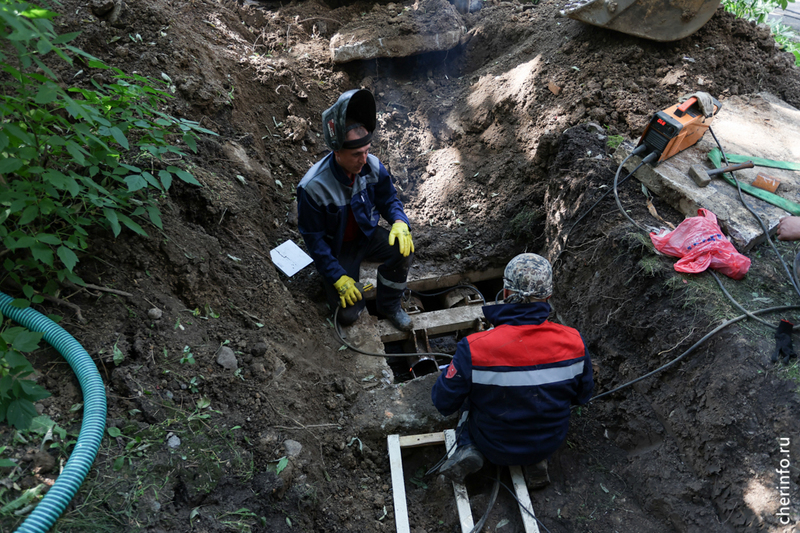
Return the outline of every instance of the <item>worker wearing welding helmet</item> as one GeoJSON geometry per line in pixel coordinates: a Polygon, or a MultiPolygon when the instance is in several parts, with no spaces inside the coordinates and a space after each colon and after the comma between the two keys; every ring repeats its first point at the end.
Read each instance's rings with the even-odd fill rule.
{"type": "Polygon", "coordinates": [[[578,331],[546,320],[552,310],[548,302],[553,290],[552,268],[548,261],[539,255],[527,253],[516,256],[508,263],[504,272],[504,303],[482,307],[484,315],[494,328],[473,334],[459,341],[452,363],[438,378],[432,390],[432,402],[444,417],[461,410],[457,431],[457,449],[438,471],[455,482],[482,468],[485,459],[497,465],[522,465],[530,489],[540,488],[549,483],[545,461],[566,439],[571,407],[588,403],[593,389],[592,367],[589,353],[578,331]]]}
{"type": "Polygon", "coordinates": [[[413,258],[414,246],[409,227],[409,221],[397,196],[391,175],[377,157],[369,153],[373,134],[376,128],[376,104],[373,96],[368,90],[349,90],[341,95],[335,104],[322,114],[324,140],[331,151],[305,174],[297,189],[298,227],[318,271],[322,277],[329,305],[338,307],[338,321],[343,325],[353,324],[364,308],[365,302],[357,284],[361,262],[367,259],[382,262],[377,270],[377,313],[387,318],[400,330],[411,331],[414,323],[401,307],[401,298],[406,288],[407,275],[413,258]],[[388,222],[390,230],[378,225],[381,217],[388,222]]]}

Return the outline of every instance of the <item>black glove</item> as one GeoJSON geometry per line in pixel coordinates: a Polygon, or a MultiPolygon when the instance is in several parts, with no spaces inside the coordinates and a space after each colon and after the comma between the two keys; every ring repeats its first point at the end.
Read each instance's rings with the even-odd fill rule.
{"type": "Polygon", "coordinates": [[[776,347],[771,359],[772,362],[777,362],[780,356],[782,364],[787,364],[791,358],[796,356],[792,343],[791,334],[794,324],[782,319],[779,325],[775,334],[776,347]]]}

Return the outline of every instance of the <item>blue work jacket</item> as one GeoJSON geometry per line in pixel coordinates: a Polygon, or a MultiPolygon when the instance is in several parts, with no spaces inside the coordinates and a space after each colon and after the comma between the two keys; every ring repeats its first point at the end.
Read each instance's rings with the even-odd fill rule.
{"type": "Polygon", "coordinates": [[[351,187],[349,178],[337,163],[332,151],[308,171],[299,184],[297,190],[298,214],[298,227],[316,267],[326,282],[332,285],[346,272],[336,259],[340,253],[348,217],[348,207],[352,208],[355,220],[362,232],[369,238],[377,226],[381,216],[391,224],[397,221],[408,222],[390,175],[378,158],[369,153],[366,163],[351,187]]]}
{"type": "Polygon", "coordinates": [[[498,465],[523,465],[536,463],[550,456],[565,440],[568,429],[571,405],[588,403],[593,390],[592,367],[589,353],[577,330],[547,321],[551,308],[544,301],[524,304],[507,304],[483,307],[484,315],[495,328],[470,335],[460,341],[450,366],[439,377],[432,390],[432,402],[445,417],[468,405],[469,415],[467,424],[470,439],[491,462],[498,465]]]}

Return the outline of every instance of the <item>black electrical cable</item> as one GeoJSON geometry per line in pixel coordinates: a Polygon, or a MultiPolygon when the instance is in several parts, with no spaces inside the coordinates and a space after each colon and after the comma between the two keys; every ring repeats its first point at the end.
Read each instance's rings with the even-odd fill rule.
{"type": "MultiPolygon", "coordinates": [[[[717,327],[707,334],[679,356],[662,366],[646,374],[617,387],[609,391],[607,391],[591,398],[590,402],[611,394],[636,383],[668,368],[674,365],[701,345],[714,335],[726,327],[743,319],[748,317],[748,314],[744,314],[727,321],[717,327]]],[[[781,311],[793,309],[800,309],[800,305],[793,305],[791,306],[782,306],[774,307],[753,311],[752,314],[759,314],[768,312],[781,311]]]]}
{"type": "Polygon", "coordinates": [[[718,284],[724,295],[741,311],[745,313],[749,317],[771,328],[776,329],[777,326],[766,321],[756,316],[746,309],[737,301],[733,297],[726,289],[722,283],[721,279],[717,275],[714,271],[709,269],[708,271],[714,278],[718,284]]]}
{"type": "Polygon", "coordinates": [[[550,531],[538,517],[536,517],[532,510],[527,508],[527,506],[523,505],[521,501],[517,497],[513,490],[499,480],[499,477],[493,481],[499,482],[500,486],[507,490],[517,503],[519,507],[525,511],[529,515],[536,520],[541,527],[548,533],[552,533],[550,531]]]}
{"type": "Polygon", "coordinates": [[[337,305],[333,318],[334,330],[339,341],[348,348],[354,351],[365,355],[379,357],[410,357],[427,355],[428,356],[440,356],[450,358],[452,359],[453,355],[444,353],[436,352],[401,353],[393,354],[375,353],[362,350],[350,344],[343,338],[338,321],[338,316],[339,308],[337,305]]]}
{"type": "MultiPolygon", "coordinates": [[[[731,171],[731,175],[736,183],[739,196],[741,202],[758,221],[762,228],[765,237],[780,261],[796,293],[800,296],[800,283],[796,282],[797,271],[792,275],[789,271],[787,266],[780,253],[769,235],[769,231],[762,219],[745,200],[739,181],[731,171]]],[[[709,126],[709,131],[714,139],[721,153],[726,166],[729,165],[725,152],[716,136],[709,126]]]]}
{"type": "MultiPolygon", "coordinates": [[[[565,235],[564,240],[558,253],[553,260],[553,265],[558,260],[566,248],[566,243],[575,227],[590,213],[591,213],[598,204],[610,194],[615,191],[613,187],[606,192],[585,211],[578,218],[572,225],[565,235]]],[[[621,180],[619,181],[618,186],[624,184],[629,178],[633,176],[638,169],[646,163],[643,160],[637,167],[621,180]]]]}
{"type": "MultiPolygon", "coordinates": [[[[650,230],[637,222],[626,212],[621,203],[618,193],[618,184],[619,176],[625,164],[629,158],[635,155],[639,155],[647,149],[646,145],[640,145],[625,158],[619,166],[615,174],[613,185],[613,191],[617,205],[620,211],[630,222],[643,231],[649,234],[650,230]]],[[[652,152],[642,159],[641,163],[637,169],[645,163],[649,163],[659,158],[660,156],[660,152],[652,152]]]]}
{"type": "Polygon", "coordinates": [[[496,477],[495,481],[487,508],[480,520],[475,524],[470,533],[478,533],[482,530],[495,503],[499,492],[500,480],[499,481],[501,468],[498,464],[496,468],[496,477]]]}

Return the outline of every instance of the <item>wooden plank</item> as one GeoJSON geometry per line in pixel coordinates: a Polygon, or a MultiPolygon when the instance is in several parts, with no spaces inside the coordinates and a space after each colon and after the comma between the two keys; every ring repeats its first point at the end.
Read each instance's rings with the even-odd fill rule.
{"type": "Polygon", "coordinates": [[[537,522],[533,515],[534,512],[525,480],[520,465],[509,466],[513,486],[518,500],[524,528],[526,533],[540,533],[537,522]],[[531,512],[529,514],[526,509],[531,512]]]}
{"type": "Polygon", "coordinates": [[[397,533],[410,533],[403,471],[400,441],[399,435],[394,434],[388,436],[387,439],[391,470],[394,509],[397,533]]]}
{"type": "Polygon", "coordinates": [[[399,444],[401,448],[417,447],[434,444],[445,444],[445,437],[443,432],[438,432],[436,433],[432,433],[399,437],[399,444]]]}
{"type": "MultiPolygon", "coordinates": [[[[426,329],[429,336],[474,327],[475,320],[483,318],[482,306],[478,305],[467,306],[412,315],[414,323],[414,329],[426,329]]],[[[408,338],[411,333],[398,330],[387,320],[379,320],[378,325],[379,334],[383,343],[397,341],[408,338]]]]}
{"type": "MultiPolygon", "coordinates": [[[[473,517],[472,517],[468,494],[465,486],[460,483],[452,482],[456,500],[457,509],[461,526],[462,533],[470,533],[474,526],[473,517]]],[[[456,451],[456,438],[455,431],[451,429],[444,432],[445,438],[445,444],[450,456],[456,451]]]]}
{"type": "MultiPolygon", "coordinates": [[[[469,271],[457,273],[448,272],[427,267],[417,268],[416,263],[410,272],[407,284],[409,289],[420,292],[432,292],[457,285],[462,282],[471,283],[494,279],[502,279],[505,267],[492,268],[480,271],[469,271]],[[417,277],[416,273],[421,270],[427,273],[422,277],[417,277]]],[[[370,282],[377,287],[377,268],[380,263],[365,262],[361,264],[360,281],[365,283],[370,282]]],[[[374,299],[377,291],[367,291],[363,296],[368,300],[374,299]]]]}

